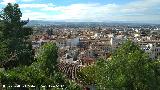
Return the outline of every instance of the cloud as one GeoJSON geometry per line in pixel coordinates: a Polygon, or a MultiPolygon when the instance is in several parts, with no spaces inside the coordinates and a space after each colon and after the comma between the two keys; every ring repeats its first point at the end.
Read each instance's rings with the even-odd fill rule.
{"type": "Polygon", "coordinates": [[[22,0],[22,2],[31,2],[36,0],[22,0]]]}
{"type": "Polygon", "coordinates": [[[55,5],[51,4],[53,3],[50,3],[46,4],[21,4],[19,5],[21,9],[22,8],[39,8],[39,9],[43,8],[47,8],[55,5]]]}
{"type": "Polygon", "coordinates": [[[47,15],[47,13],[38,12],[34,12],[28,11],[24,13],[22,19],[25,19],[30,18],[32,20],[45,20],[49,18],[51,18],[51,16],[49,15],[47,15]]]}
{"type": "Polygon", "coordinates": [[[35,12],[33,10],[32,13],[24,13],[25,17],[29,17],[32,19],[37,20],[35,19],[52,20],[56,20],[75,21],[160,21],[160,13],[157,13],[159,12],[155,10],[159,10],[158,7],[159,9],[160,0],[136,0],[129,3],[123,5],[111,3],[112,4],[105,4],[95,3],[85,4],[81,3],[77,4],[73,4],[66,6],[56,6],[52,4],[21,4],[20,7],[25,9],[28,8],[36,8],[40,10],[40,11],[35,12]],[[55,15],[54,12],[62,12],[60,13],[55,15]],[[48,14],[45,12],[51,12],[54,14],[48,14]]]}
{"type": "MultiPolygon", "coordinates": [[[[90,21],[94,19],[94,20],[99,19],[105,19],[103,18],[107,16],[106,15],[114,11],[112,10],[117,8],[118,7],[114,4],[112,4],[102,5],[97,3],[95,4],[74,4],[67,6],[51,7],[43,8],[40,10],[45,11],[60,12],[62,13],[58,15],[54,15],[55,18],[53,18],[54,20],[56,17],[56,19],[59,18],[57,19],[72,20],[70,19],[79,21],[83,20],[81,21],[85,20],[90,21]]],[[[51,19],[53,19],[51,18],[49,18],[51,19]]]]}
{"type": "Polygon", "coordinates": [[[8,3],[15,3],[17,1],[15,0],[2,0],[4,1],[0,2],[0,4],[6,5],[8,3]]]}

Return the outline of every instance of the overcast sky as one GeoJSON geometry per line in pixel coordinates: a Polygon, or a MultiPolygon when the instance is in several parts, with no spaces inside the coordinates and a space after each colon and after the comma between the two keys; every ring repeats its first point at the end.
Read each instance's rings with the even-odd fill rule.
{"type": "Polygon", "coordinates": [[[14,3],[18,3],[20,7],[23,14],[23,15],[22,19],[26,19],[28,18],[31,20],[43,20],[70,21],[87,21],[85,22],[92,21],[97,21],[101,22],[102,21],[106,22],[115,21],[130,21],[143,22],[160,23],[160,0],[0,0],[0,8],[3,8],[9,2],[14,3]]]}

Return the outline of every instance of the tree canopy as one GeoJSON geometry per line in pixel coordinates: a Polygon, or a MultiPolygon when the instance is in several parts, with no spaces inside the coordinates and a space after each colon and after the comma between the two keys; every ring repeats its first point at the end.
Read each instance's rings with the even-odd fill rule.
{"type": "Polygon", "coordinates": [[[2,84],[9,85],[17,85],[15,84],[22,85],[33,85],[39,88],[39,90],[41,86],[45,86],[49,88],[49,85],[53,86],[57,86],[59,87],[54,87],[60,89],[65,88],[69,90],[75,90],[73,89],[80,90],[80,86],[66,78],[63,74],[58,71],[57,62],[57,57],[58,59],[57,52],[57,48],[55,44],[51,43],[48,43],[44,45],[39,49],[36,59],[37,57],[37,61],[33,62],[30,66],[22,67],[18,67],[14,69],[8,70],[4,72],[1,74],[1,78],[2,84]],[[61,86],[62,84],[62,88],[61,86]]]}
{"type": "Polygon", "coordinates": [[[0,62],[1,62],[6,69],[10,69],[17,66],[24,65],[30,65],[32,63],[33,59],[33,54],[31,45],[31,41],[29,39],[29,35],[33,34],[32,33],[32,29],[28,27],[25,27],[25,25],[29,22],[28,20],[26,21],[21,20],[22,14],[18,5],[19,4],[14,4],[8,3],[8,5],[1,11],[0,16],[0,43],[0,50],[3,52],[0,52],[0,57],[2,57],[0,62]]]}
{"type": "Polygon", "coordinates": [[[160,85],[160,83],[158,83],[159,74],[156,74],[159,72],[157,68],[158,65],[153,64],[156,63],[160,63],[157,61],[151,61],[146,53],[139,48],[139,46],[134,43],[130,41],[126,41],[123,45],[114,52],[110,60],[98,60],[96,64],[88,67],[87,68],[83,68],[81,72],[80,73],[80,78],[81,78],[87,82],[87,81],[91,81],[88,83],[95,84],[97,88],[101,90],[102,89],[117,90],[121,89],[130,90],[152,90],[150,89],[158,90],[160,85]]]}

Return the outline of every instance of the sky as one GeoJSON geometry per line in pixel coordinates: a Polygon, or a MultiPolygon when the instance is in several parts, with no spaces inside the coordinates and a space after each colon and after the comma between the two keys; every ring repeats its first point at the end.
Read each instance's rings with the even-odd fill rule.
{"type": "Polygon", "coordinates": [[[23,14],[22,19],[24,20],[29,18],[31,20],[50,20],[57,21],[76,22],[104,22],[119,21],[130,22],[134,21],[135,22],[154,23],[160,23],[160,0],[0,0],[0,7],[1,9],[5,7],[7,3],[15,3],[19,4],[20,7],[23,14]]]}

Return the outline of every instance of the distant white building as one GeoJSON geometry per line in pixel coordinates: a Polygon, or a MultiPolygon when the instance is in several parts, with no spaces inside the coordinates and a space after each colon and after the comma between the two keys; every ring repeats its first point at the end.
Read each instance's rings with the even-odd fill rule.
{"type": "Polygon", "coordinates": [[[115,37],[111,37],[110,40],[110,41],[112,48],[112,50],[114,50],[118,48],[123,42],[126,38],[124,36],[120,35],[119,35],[115,37]]]}
{"type": "Polygon", "coordinates": [[[142,43],[141,45],[141,49],[145,51],[147,54],[148,52],[148,54],[151,59],[155,59],[159,57],[160,55],[160,46],[159,46],[154,43],[142,43]]]}

